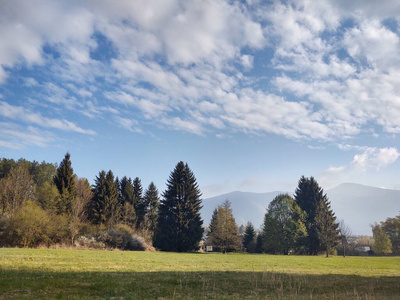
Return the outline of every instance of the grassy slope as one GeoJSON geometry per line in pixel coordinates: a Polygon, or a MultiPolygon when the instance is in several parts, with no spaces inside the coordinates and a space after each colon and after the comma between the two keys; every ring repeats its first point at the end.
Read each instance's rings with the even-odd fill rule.
{"type": "Polygon", "coordinates": [[[311,298],[318,299],[325,297],[336,299],[349,298],[360,299],[394,299],[400,296],[400,257],[332,257],[284,256],[229,254],[186,254],[151,252],[138,252],[30,249],[0,249],[0,298],[104,298],[117,297],[137,299],[185,299],[189,298],[206,299],[235,299],[251,298],[255,299],[276,298],[311,298]]]}

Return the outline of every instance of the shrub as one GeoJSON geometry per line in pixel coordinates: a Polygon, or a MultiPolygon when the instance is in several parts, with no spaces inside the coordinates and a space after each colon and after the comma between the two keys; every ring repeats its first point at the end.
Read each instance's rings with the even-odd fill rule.
{"type": "Polygon", "coordinates": [[[120,249],[123,250],[134,250],[145,251],[145,244],[144,239],[138,236],[134,235],[127,231],[122,229],[109,229],[100,233],[97,239],[105,244],[107,247],[120,249]]]}
{"type": "Polygon", "coordinates": [[[135,234],[133,230],[128,226],[120,224],[115,227],[115,228],[103,230],[97,232],[93,234],[88,234],[78,237],[75,241],[75,246],[80,247],[96,249],[104,249],[109,248],[109,249],[132,250],[141,251],[148,250],[152,250],[152,247],[146,244],[145,240],[141,237],[135,234]]]}
{"type": "Polygon", "coordinates": [[[42,209],[37,203],[30,201],[26,201],[20,210],[13,215],[7,222],[3,221],[3,223],[8,225],[3,227],[2,234],[2,246],[35,247],[43,244],[48,246],[52,243],[63,243],[68,237],[68,222],[66,217],[61,215],[53,215],[42,209]]]}
{"type": "Polygon", "coordinates": [[[77,247],[80,247],[92,249],[105,249],[106,247],[106,246],[103,242],[99,242],[95,237],[89,235],[85,236],[86,235],[82,236],[81,236],[75,239],[74,245],[77,247]]]}

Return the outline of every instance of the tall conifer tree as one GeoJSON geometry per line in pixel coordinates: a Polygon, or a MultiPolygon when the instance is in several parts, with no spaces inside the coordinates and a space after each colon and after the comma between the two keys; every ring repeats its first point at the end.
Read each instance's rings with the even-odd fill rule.
{"type": "Polygon", "coordinates": [[[154,232],[157,224],[158,212],[160,201],[158,191],[154,183],[152,181],[149,186],[145,192],[144,201],[147,208],[147,226],[146,226],[153,234],[154,232]]]}
{"type": "Polygon", "coordinates": [[[105,171],[101,171],[95,180],[95,183],[92,190],[93,192],[93,197],[89,204],[89,217],[93,224],[104,224],[110,227],[114,225],[118,221],[118,217],[120,212],[120,205],[118,201],[118,187],[117,182],[114,178],[112,171],[111,170],[106,173],[105,171]]]}
{"type": "Polygon", "coordinates": [[[58,212],[61,213],[71,214],[71,204],[73,200],[76,195],[75,188],[75,177],[72,166],[70,158],[70,154],[67,152],[64,158],[57,169],[56,174],[54,178],[54,182],[61,196],[60,201],[57,206],[58,206],[58,212]]]}
{"type": "Polygon", "coordinates": [[[255,243],[256,233],[254,227],[251,222],[248,222],[246,226],[245,231],[243,238],[243,242],[242,243],[247,252],[252,253],[255,251],[255,243]]]}
{"type": "Polygon", "coordinates": [[[228,251],[236,251],[240,249],[241,243],[238,227],[232,213],[231,204],[229,200],[225,200],[223,204],[217,207],[214,211],[210,225],[210,231],[207,242],[215,248],[215,250],[225,253],[228,251]]]}
{"type": "Polygon", "coordinates": [[[167,188],[163,195],[163,199],[160,204],[158,221],[156,230],[153,237],[153,243],[155,247],[165,251],[185,252],[199,249],[199,243],[202,237],[203,230],[202,227],[203,222],[200,215],[201,203],[201,193],[193,173],[188,166],[181,161],[177,164],[175,168],[171,173],[167,183],[167,188]]]}
{"type": "Polygon", "coordinates": [[[100,174],[95,178],[95,182],[92,188],[93,196],[89,203],[89,210],[88,214],[89,218],[92,223],[97,225],[101,224],[105,222],[105,199],[107,191],[106,186],[106,173],[104,170],[98,173],[100,174]]]}
{"type": "Polygon", "coordinates": [[[327,224],[331,224],[331,227],[327,227],[323,230],[326,231],[337,232],[337,236],[333,239],[337,239],[339,234],[337,230],[336,218],[333,212],[330,208],[330,204],[326,194],[313,177],[307,178],[302,176],[299,181],[298,186],[295,192],[295,199],[300,208],[306,213],[306,221],[305,223],[308,235],[307,243],[308,249],[308,253],[311,255],[317,255],[319,250],[324,246],[325,241],[321,241],[321,226],[317,224],[317,220],[321,224],[322,220],[327,224]],[[320,214],[319,218],[316,214],[320,214]]]}
{"type": "Polygon", "coordinates": [[[142,228],[144,224],[143,224],[146,213],[146,206],[144,202],[143,193],[143,188],[141,182],[141,181],[137,176],[133,181],[133,205],[136,217],[136,228],[138,229],[142,228]]]}

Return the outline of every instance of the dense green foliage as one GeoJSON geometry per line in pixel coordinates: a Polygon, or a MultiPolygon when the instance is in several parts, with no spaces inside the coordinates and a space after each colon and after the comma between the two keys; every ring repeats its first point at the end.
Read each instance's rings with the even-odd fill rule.
{"type": "Polygon", "coordinates": [[[199,249],[199,244],[203,231],[202,226],[203,222],[200,217],[201,201],[201,194],[195,177],[189,166],[181,161],[177,164],[175,168],[171,173],[167,183],[167,189],[163,194],[163,198],[160,203],[158,220],[156,229],[153,238],[153,245],[161,250],[168,251],[186,252],[199,249]]]}
{"type": "Polygon", "coordinates": [[[234,251],[240,250],[241,246],[241,242],[239,234],[238,227],[232,213],[231,204],[227,199],[223,204],[217,207],[214,211],[210,225],[210,231],[208,237],[207,244],[213,246],[213,251],[220,251],[224,253],[234,251]]]}
{"type": "Polygon", "coordinates": [[[60,214],[71,214],[71,205],[72,201],[75,197],[75,175],[73,171],[72,164],[70,158],[70,154],[67,152],[64,158],[57,169],[56,173],[54,177],[54,183],[58,190],[61,196],[57,205],[57,212],[60,214]]]}
{"type": "Polygon", "coordinates": [[[391,254],[392,252],[392,244],[390,239],[389,238],[382,229],[381,225],[376,224],[372,226],[374,242],[372,249],[373,252],[378,255],[382,255],[391,254]]]}
{"type": "Polygon", "coordinates": [[[330,208],[330,204],[326,194],[313,177],[307,178],[302,176],[299,181],[295,193],[295,201],[306,214],[306,219],[305,224],[308,236],[307,243],[308,253],[311,255],[317,255],[320,250],[329,248],[335,245],[339,238],[338,225],[336,222],[336,218],[333,212],[330,208]],[[324,233],[330,232],[333,235],[328,239],[321,241],[322,235],[322,230],[324,230],[324,233]],[[322,220],[328,223],[324,224],[320,223],[318,225],[317,219],[322,220]],[[326,227],[322,228],[322,226],[328,226],[329,223],[331,227],[326,227]],[[320,216],[317,218],[317,214],[324,214],[320,216]],[[334,232],[336,232],[336,237],[334,233],[334,232]]]}
{"type": "Polygon", "coordinates": [[[149,232],[154,232],[156,228],[157,224],[158,216],[158,211],[160,202],[158,190],[153,182],[151,182],[145,192],[144,199],[145,205],[146,203],[147,218],[146,223],[147,221],[146,227],[151,231],[149,232]]]}
{"type": "Polygon", "coordinates": [[[400,254],[400,215],[397,216],[393,218],[387,218],[386,221],[380,223],[383,231],[389,238],[392,244],[392,253],[398,255],[400,254]]]}
{"type": "Polygon", "coordinates": [[[256,242],[256,233],[254,227],[251,222],[248,222],[246,226],[243,238],[242,245],[246,252],[253,253],[255,252],[256,242]]]}
{"type": "Polygon", "coordinates": [[[340,233],[338,229],[339,225],[336,221],[336,219],[328,201],[321,201],[318,205],[317,209],[317,213],[315,217],[315,221],[317,230],[318,237],[321,244],[321,247],[325,248],[327,258],[330,251],[338,242],[340,233]]]}
{"type": "Polygon", "coordinates": [[[267,212],[265,215],[263,228],[264,250],[266,253],[279,254],[288,254],[291,250],[297,253],[302,253],[307,235],[306,229],[304,224],[305,216],[304,212],[300,208],[293,199],[293,198],[286,194],[282,195],[282,194],[275,197],[273,201],[269,205],[267,212]]]}
{"type": "Polygon", "coordinates": [[[143,188],[141,182],[141,181],[137,176],[133,181],[133,206],[135,211],[136,219],[136,225],[135,225],[137,229],[142,228],[144,225],[144,221],[147,210],[146,204],[144,203],[143,192],[143,188]]]}
{"type": "MultiPolygon", "coordinates": [[[[95,180],[95,184],[91,188],[87,179],[77,177],[73,172],[70,153],[67,153],[58,168],[53,164],[32,162],[21,159],[17,161],[5,159],[0,159],[0,246],[36,247],[41,245],[62,244],[74,245],[77,237],[96,235],[106,228],[112,230],[121,223],[136,229],[136,216],[134,208],[134,185],[131,180],[124,177],[121,182],[115,178],[111,170],[107,172],[101,171],[95,180]]],[[[157,205],[154,201],[154,196],[158,201],[158,192],[153,183],[150,193],[153,207],[152,212],[153,227],[149,229],[150,224],[143,223],[144,230],[150,235],[154,229],[154,219],[156,219],[157,205]]],[[[145,220],[149,219],[147,215],[141,216],[145,220]]],[[[147,205],[142,204],[146,208],[141,210],[147,212],[147,205]]],[[[136,178],[135,181],[140,183],[140,179],[136,178]]],[[[121,234],[118,239],[124,238],[121,234]]]]}
{"type": "Polygon", "coordinates": [[[153,252],[141,252],[34,249],[9,249],[1,248],[0,253],[0,298],[9,299],[109,299],[114,298],[137,299],[361,299],[397,299],[400,288],[400,257],[331,257],[327,259],[320,256],[298,256],[223,254],[216,253],[204,254],[153,252]]]}

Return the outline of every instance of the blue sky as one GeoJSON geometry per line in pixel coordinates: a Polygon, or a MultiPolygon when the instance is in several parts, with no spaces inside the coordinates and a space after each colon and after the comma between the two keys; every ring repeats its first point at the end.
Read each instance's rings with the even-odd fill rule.
{"type": "Polygon", "coordinates": [[[234,190],[261,192],[277,190],[293,192],[301,175],[316,177],[323,188],[328,189],[346,181],[388,188],[400,188],[399,142],[400,124],[400,4],[396,1],[256,1],[179,1],[175,0],[151,1],[36,1],[1,1],[0,20],[0,156],[50,162],[60,162],[66,152],[70,152],[74,169],[78,176],[87,178],[92,182],[98,171],[111,169],[117,176],[140,177],[145,188],[152,180],[162,192],[170,172],[179,160],[187,162],[194,172],[205,198],[234,190]]]}

